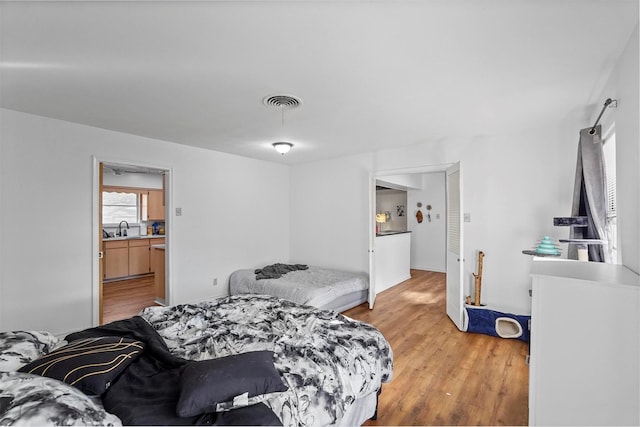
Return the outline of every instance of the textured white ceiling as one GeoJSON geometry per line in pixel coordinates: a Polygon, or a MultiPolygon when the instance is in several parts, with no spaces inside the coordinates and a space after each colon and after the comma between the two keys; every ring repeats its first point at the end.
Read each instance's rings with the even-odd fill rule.
{"type": "Polygon", "coordinates": [[[0,2],[1,103],[3,107],[108,129],[257,158],[288,163],[297,163],[413,144],[523,131],[575,118],[587,120],[602,104],[600,97],[603,84],[638,21],[638,0],[596,0],[248,1],[119,2],[0,2]],[[280,112],[262,105],[263,96],[287,92],[303,99],[303,107],[286,112],[283,126],[280,112]],[[283,139],[296,145],[285,157],[277,154],[270,144],[283,139]]]}

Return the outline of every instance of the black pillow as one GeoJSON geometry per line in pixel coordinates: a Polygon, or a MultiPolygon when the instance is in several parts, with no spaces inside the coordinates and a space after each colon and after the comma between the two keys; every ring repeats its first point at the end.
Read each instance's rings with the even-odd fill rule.
{"type": "Polygon", "coordinates": [[[182,417],[189,417],[205,413],[231,409],[248,405],[259,401],[271,393],[286,391],[288,387],[283,383],[279,373],[273,365],[273,351],[254,351],[215,359],[193,362],[187,365],[181,376],[181,389],[179,401],[176,410],[178,415],[182,417]],[[256,398],[241,402],[234,399],[246,393],[248,398],[256,398]]]}
{"type": "Polygon", "coordinates": [[[219,413],[215,420],[215,425],[220,426],[281,426],[283,425],[281,421],[272,410],[263,403],[259,403],[249,407],[245,407],[219,413]]]}
{"type": "Polygon", "coordinates": [[[53,378],[74,386],[89,395],[100,395],[105,392],[112,382],[143,350],[145,346],[142,342],[126,338],[107,336],[108,337],[89,338],[74,341],[65,346],[45,355],[22,367],[19,371],[53,378]]]}

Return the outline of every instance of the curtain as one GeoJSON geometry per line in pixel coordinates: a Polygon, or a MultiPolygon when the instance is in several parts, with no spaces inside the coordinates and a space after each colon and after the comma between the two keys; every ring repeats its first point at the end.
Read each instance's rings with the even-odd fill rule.
{"type": "MultiPolygon", "coordinates": [[[[586,216],[588,220],[588,227],[572,227],[570,238],[575,239],[596,239],[607,240],[606,229],[607,196],[603,155],[603,144],[601,136],[601,126],[597,126],[594,135],[589,134],[591,128],[582,129],[580,132],[572,209],[572,216],[586,216]]],[[[589,260],[599,262],[611,262],[608,251],[604,250],[602,245],[588,245],[589,260]]],[[[569,244],[568,253],[568,258],[577,259],[577,244],[569,244]]]]}

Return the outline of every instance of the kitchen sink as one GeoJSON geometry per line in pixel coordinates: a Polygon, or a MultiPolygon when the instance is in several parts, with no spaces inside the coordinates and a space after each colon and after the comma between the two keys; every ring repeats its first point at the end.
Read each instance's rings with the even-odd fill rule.
{"type": "Polygon", "coordinates": [[[149,238],[160,238],[167,237],[164,235],[137,235],[133,236],[119,236],[109,237],[107,238],[103,237],[103,241],[124,240],[142,239],[149,238]]]}

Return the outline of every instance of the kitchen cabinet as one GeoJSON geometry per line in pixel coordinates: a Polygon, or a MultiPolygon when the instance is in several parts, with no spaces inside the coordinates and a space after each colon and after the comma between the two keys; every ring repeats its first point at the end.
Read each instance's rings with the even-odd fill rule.
{"type": "Polygon", "coordinates": [[[128,240],[129,245],[128,260],[129,263],[128,274],[130,276],[150,273],[150,262],[149,243],[149,239],[128,240]]]}
{"type": "Polygon", "coordinates": [[[152,242],[151,253],[151,261],[154,271],[154,278],[156,301],[161,303],[165,303],[165,249],[163,244],[152,242]]]}
{"type": "Polygon", "coordinates": [[[153,273],[154,271],[151,260],[151,244],[165,244],[165,238],[131,238],[104,242],[104,264],[103,277],[105,280],[114,279],[153,273]]]}
{"type": "Polygon", "coordinates": [[[104,271],[103,273],[104,279],[109,279],[128,276],[129,256],[129,251],[128,242],[125,240],[120,240],[118,241],[110,241],[104,242],[104,271]]]}
{"type": "MultiPolygon", "coordinates": [[[[149,243],[150,247],[154,245],[163,244],[165,244],[165,238],[151,238],[150,240],[149,238],[149,243]]],[[[153,248],[150,248],[150,272],[155,273],[156,273],[156,269],[155,265],[153,261],[153,248]]]]}
{"type": "Polygon", "coordinates": [[[147,212],[148,220],[158,220],[165,221],[165,211],[163,190],[149,190],[147,205],[147,212]]]}

